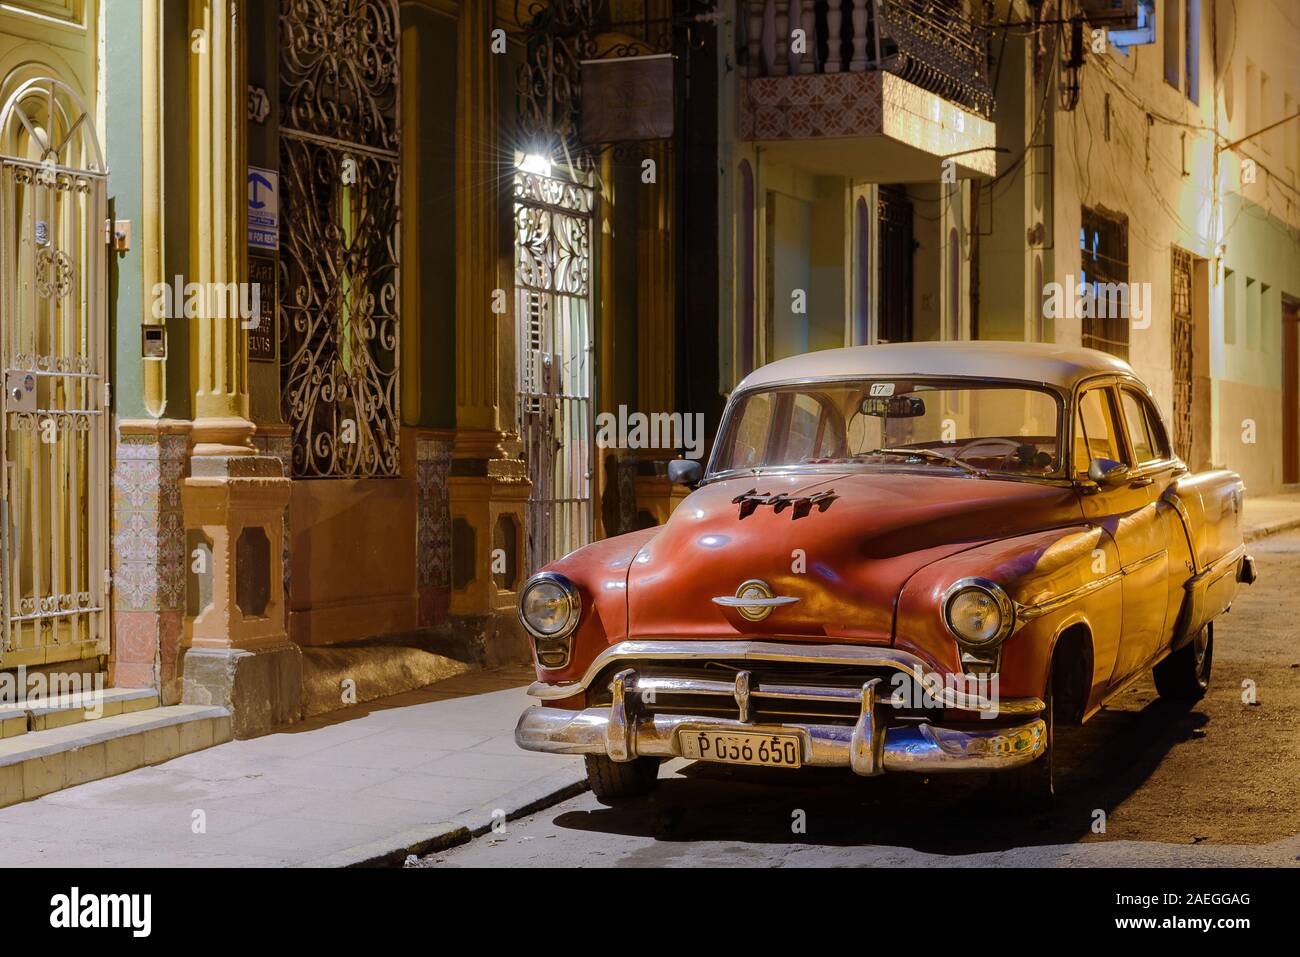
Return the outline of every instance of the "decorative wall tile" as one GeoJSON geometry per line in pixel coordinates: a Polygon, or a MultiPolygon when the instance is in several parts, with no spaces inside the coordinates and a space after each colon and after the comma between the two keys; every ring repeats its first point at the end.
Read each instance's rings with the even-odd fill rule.
{"type": "Polygon", "coordinates": [[[741,94],[740,133],[742,139],[794,139],[880,135],[883,131],[883,117],[881,97],[881,73],[842,73],[750,78],[744,81],[741,94]]]}
{"type": "Polygon", "coordinates": [[[184,602],[185,576],[184,529],[179,487],[187,472],[188,435],[163,432],[121,435],[117,444],[113,480],[113,517],[112,538],[115,609],[124,610],[166,610],[182,608],[184,602]]]}
{"type": "Polygon", "coordinates": [[[416,438],[417,529],[417,584],[419,595],[419,622],[421,626],[433,624],[445,614],[450,591],[450,568],[451,534],[447,481],[451,465],[452,441],[428,434],[416,438]]]}
{"type": "Polygon", "coordinates": [[[188,470],[188,434],[162,429],[118,435],[112,482],[113,641],[110,679],[118,687],[150,687],[160,690],[165,703],[178,702],[180,681],[176,673],[186,587],[185,534],[180,489],[188,470]]]}

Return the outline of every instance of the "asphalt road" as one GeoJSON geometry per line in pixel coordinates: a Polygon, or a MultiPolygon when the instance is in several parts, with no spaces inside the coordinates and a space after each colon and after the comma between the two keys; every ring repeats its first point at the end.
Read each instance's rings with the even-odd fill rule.
{"type": "Polygon", "coordinates": [[[892,776],[866,780],[841,771],[787,771],[672,761],[661,768],[661,785],[653,795],[618,809],[603,808],[589,792],[504,826],[503,830],[415,862],[413,866],[777,866],[954,864],[959,865],[1300,865],[1300,531],[1255,542],[1250,548],[1260,564],[1260,579],[1216,625],[1213,680],[1208,696],[1191,710],[1170,708],[1159,700],[1148,675],[1088,723],[1060,740],[1058,800],[1049,813],[1028,817],[1005,814],[990,801],[979,778],[892,776]]]}

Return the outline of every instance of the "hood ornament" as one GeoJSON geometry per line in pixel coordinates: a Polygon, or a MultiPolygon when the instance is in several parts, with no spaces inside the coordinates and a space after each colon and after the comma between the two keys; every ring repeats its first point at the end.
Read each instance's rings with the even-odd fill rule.
{"type": "Polygon", "coordinates": [[[797,519],[809,514],[814,506],[820,511],[825,511],[838,497],[832,488],[807,496],[791,496],[785,493],[767,494],[759,493],[756,488],[734,498],[731,503],[740,505],[739,518],[743,519],[754,512],[759,506],[771,506],[777,515],[787,508],[792,508],[792,519],[797,519]]]}
{"type": "Polygon", "coordinates": [[[751,579],[741,583],[734,596],[718,596],[711,599],[713,603],[724,607],[733,608],[745,619],[752,622],[760,621],[768,617],[774,607],[790,604],[800,601],[798,597],[775,595],[770,586],[764,581],[757,579],[751,579]]]}

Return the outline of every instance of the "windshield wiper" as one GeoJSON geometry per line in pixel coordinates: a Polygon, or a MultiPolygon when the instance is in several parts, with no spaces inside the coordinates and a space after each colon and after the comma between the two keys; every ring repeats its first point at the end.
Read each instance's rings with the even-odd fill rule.
{"type": "Polygon", "coordinates": [[[879,448],[864,454],[875,455],[894,455],[910,457],[918,457],[941,461],[959,468],[977,477],[986,478],[987,472],[960,460],[954,456],[931,449],[921,448],[879,448]]]}

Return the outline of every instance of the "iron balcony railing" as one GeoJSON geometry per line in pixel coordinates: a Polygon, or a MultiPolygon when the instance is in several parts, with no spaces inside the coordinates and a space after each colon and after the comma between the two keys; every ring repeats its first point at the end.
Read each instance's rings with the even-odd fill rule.
{"type": "Polygon", "coordinates": [[[745,0],[741,19],[742,49],[750,78],[885,70],[984,117],[990,117],[995,106],[989,77],[986,30],[966,17],[961,0],[745,0]],[[797,30],[802,30],[801,42],[794,42],[797,30]]]}

